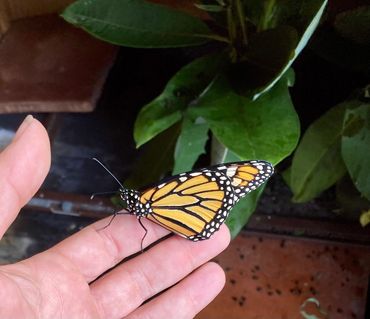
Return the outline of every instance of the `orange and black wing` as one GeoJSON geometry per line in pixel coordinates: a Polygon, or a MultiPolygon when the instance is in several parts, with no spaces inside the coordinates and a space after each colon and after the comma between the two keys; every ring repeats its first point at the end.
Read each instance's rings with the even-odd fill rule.
{"type": "Polygon", "coordinates": [[[256,189],[269,179],[272,175],[274,171],[273,165],[268,162],[257,160],[251,160],[253,161],[237,162],[217,165],[209,168],[209,169],[220,172],[223,175],[228,177],[231,182],[231,186],[234,194],[238,200],[243,197],[250,192],[256,189]]]}
{"type": "Polygon", "coordinates": [[[156,223],[177,234],[194,241],[207,239],[218,229],[228,216],[229,212],[238,200],[250,191],[256,188],[266,180],[272,173],[272,169],[267,169],[266,162],[254,161],[256,162],[243,162],[219,165],[191,172],[181,174],[173,177],[158,186],[145,191],[140,195],[140,201],[147,211],[146,217],[156,223]]]}

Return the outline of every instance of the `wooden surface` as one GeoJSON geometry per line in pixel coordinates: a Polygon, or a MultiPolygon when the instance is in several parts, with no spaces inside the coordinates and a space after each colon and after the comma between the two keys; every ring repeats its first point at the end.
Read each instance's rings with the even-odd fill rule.
{"type": "Polygon", "coordinates": [[[216,259],[226,272],[227,282],[223,291],[211,304],[195,318],[200,319],[216,319],[220,318],[237,319],[302,319],[300,308],[304,301],[311,297],[315,298],[320,302],[322,309],[328,313],[328,317],[321,315],[313,304],[309,304],[306,308],[307,313],[315,314],[318,318],[343,319],[365,319],[365,311],[368,281],[370,270],[370,247],[319,241],[295,239],[267,236],[262,234],[257,236],[245,233],[233,241],[227,250],[216,259]]]}
{"type": "Polygon", "coordinates": [[[92,111],[101,92],[107,74],[114,60],[118,48],[96,39],[81,30],[70,25],[56,15],[48,15],[17,20],[12,23],[11,27],[1,40],[0,45],[0,113],[27,112],[85,112],[92,111]]]}

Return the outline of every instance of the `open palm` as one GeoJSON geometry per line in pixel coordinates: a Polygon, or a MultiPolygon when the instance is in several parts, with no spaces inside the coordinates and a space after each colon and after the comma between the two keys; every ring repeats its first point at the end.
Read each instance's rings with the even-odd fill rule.
{"type": "MultiPolygon", "coordinates": [[[[192,318],[214,298],[222,288],[225,280],[224,273],[218,265],[207,261],[221,252],[229,244],[229,233],[225,225],[209,240],[196,243],[174,236],[162,241],[147,251],[132,258],[117,266],[122,260],[140,251],[140,243],[143,232],[135,216],[118,216],[109,227],[99,231],[108,221],[102,220],[89,226],[50,249],[23,261],[0,267],[0,318],[161,318],[192,318]],[[167,290],[144,304],[142,303],[165,290],[167,290]]],[[[49,170],[50,162],[50,148],[47,134],[41,123],[29,116],[19,129],[13,141],[0,155],[0,238],[18,215],[20,208],[30,199],[40,186],[49,170]]],[[[145,225],[149,230],[144,244],[149,245],[167,234],[166,230],[148,221],[145,225]]]]}

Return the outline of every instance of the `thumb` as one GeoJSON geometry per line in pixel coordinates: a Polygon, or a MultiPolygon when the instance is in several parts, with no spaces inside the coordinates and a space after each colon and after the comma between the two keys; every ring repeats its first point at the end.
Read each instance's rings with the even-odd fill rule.
{"type": "Polygon", "coordinates": [[[7,229],[15,219],[20,209],[26,204],[39,188],[44,180],[50,168],[50,145],[47,133],[41,123],[30,115],[28,115],[19,128],[13,140],[0,154],[0,239],[7,229]]]}

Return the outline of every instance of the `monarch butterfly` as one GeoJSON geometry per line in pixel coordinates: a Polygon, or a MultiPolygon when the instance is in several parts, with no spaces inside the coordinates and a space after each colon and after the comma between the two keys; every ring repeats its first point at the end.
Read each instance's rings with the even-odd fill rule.
{"type": "Polygon", "coordinates": [[[193,241],[205,240],[211,237],[213,233],[217,231],[226,219],[230,211],[237,202],[247,194],[262,185],[273,174],[274,168],[269,162],[257,160],[237,162],[221,164],[184,173],[167,178],[156,185],[141,192],[124,188],[109,170],[98,160],[94,159],[106,169],[117,181],[121,186],[118,191],[120,198],[127,203],[128,214],[135,215],[146,232],[141,241],[142,245],[147,231],[140,219],[144,217],[174,233],[193,241]]]}

